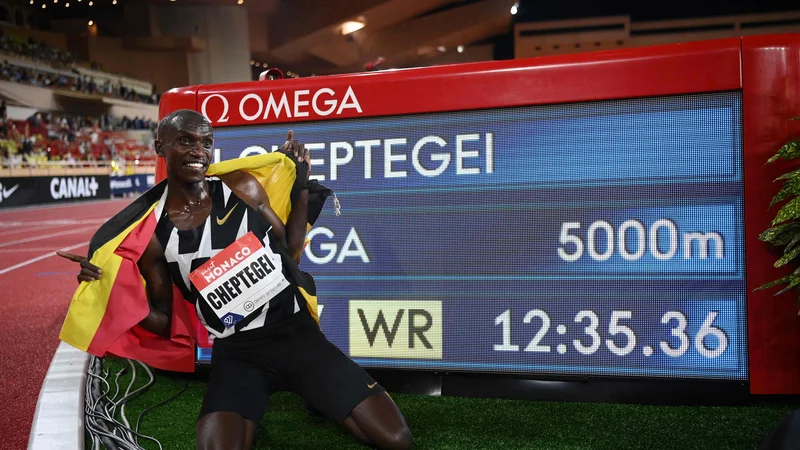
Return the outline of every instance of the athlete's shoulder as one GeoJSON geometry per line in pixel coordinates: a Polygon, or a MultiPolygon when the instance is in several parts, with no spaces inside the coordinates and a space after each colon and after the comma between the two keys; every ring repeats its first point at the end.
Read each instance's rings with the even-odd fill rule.
{"type": "Polygon", "coordinates": [[[269,199],[263,185],[252,175],[245,171],[234,171],[227,173],[218,175],[220,182],[229,189],[238,197],[253,207],[260,204],[269,204],[269,199]]]}

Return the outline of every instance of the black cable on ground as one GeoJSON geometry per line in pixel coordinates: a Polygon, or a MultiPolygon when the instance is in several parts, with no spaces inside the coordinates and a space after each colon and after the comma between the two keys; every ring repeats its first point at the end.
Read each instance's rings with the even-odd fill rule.
{"type": "Polygon", "coordinates": [[[140,425],[142,419],[145,414],[156,408],[164,405],[174,400],[188,389],[189,382],[186,380],[182,388],[175,394],[164,400],[154,405],[147,408],[141,412],[137,418],[136,425],[134,429],[138,433],[140,425]]]}

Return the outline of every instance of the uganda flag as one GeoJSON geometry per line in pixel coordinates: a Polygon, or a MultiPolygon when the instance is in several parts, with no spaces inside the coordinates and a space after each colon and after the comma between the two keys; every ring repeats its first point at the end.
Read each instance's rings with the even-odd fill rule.
{"type": "MultiPolygon", "coordinates": [[[[180,290],[173,285],[172,325],[169,339],[150,333],[138,325],[150,312],[143,279],[138,268],[137,263],[152,237],[165,202],[167,181],[163,180],[102,225],[90,241],[88,259],[102,270],[102,279],[81,283],[74,294],[59,339],[79,349],[100,357],[108,354],[139,361],[158,369],[187,372],[194,371],[197,316],[193,305],[184,299],[180,290]]],[[[288,218],[293,200],[303,186],[295,182],[298,173],[308,169],[306,163],[297,164],[282,151],[268,154],[230,160],[209,166],[207,176],[222,175],[236,171],[246,171],[255,177],[264,187],[269,197],[271,206],[285,224],[288,218]]],[[[307,303],[309,311],[318,323],[316,291],[313,279],[309,274],[300,271],[292,259],[284,255],[284,264],[307,303]]],[[[308,226],[313,225],[331,191],[316,183],[310,182],[305,185],[309,189],[308,226]]]]}

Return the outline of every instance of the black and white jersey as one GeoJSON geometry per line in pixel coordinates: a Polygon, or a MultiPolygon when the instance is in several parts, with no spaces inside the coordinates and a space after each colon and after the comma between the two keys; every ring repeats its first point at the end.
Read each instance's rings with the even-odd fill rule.
{"type": "MultiPolygon", "coordinates": [[[[223,338],[240,331],[251,330],[270,325],[299,311],[299,305],[295,296],[295,289],[292,284],[248,316],[228,329],[213,311],[211,307],[189,280],[190,273],[250,231],[261,240],[267,251],[279,255],[276,242],[271,230],[269,222],[237,196],[217,177],[207,178],[212,204],[211,213],[204,223],[196,228],[188,230],[178,230],[169,218],[163,205],[166,198],[166,191],[156,211],[159,218],[155,233],[164,251],[172,281],[178,286],[186,300],[194,304],[199,319],[214,337],[223,338]]],[[[283,273],[287,280],[291,279],[284,265],[283,273]]]]}

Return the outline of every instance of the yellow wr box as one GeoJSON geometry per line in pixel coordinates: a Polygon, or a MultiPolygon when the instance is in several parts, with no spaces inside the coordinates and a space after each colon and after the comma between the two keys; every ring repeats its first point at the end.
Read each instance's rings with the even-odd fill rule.
{"type": "Polygon", "coordinates": [[[364,357],[402,359],[442,359],[442,310],[440,301],[399,301],[349,300],[349,349],[351,357],[364,357]]]}

